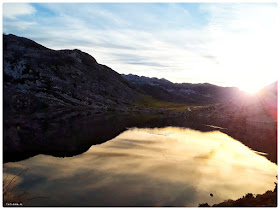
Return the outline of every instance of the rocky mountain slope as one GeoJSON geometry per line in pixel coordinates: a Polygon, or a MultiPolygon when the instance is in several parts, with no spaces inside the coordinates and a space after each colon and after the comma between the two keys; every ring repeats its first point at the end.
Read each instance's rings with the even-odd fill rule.
{"type": "Polygon", "coordinates": [[[134,85],[137,89],[145,94],[157,99],[160,100],[172,102],[191,104],[212,104],[226,101],[242,93],[237,88],[233,87],[222,87],[214,85],[207,83],[198,84],[184,83],[173,83],[165,79],[151,78],[142,76],[132,75],[133,74],[125,75],[123,74],[122,76],[134,85]]]}
{"type": "Polygon", "coordinates": [[[51,50],[31,40],[13,35],[3,35],[3,47],[4,67],[3,71],[4,85],[4,105],[5,109],[32,111],[51,106],[85,106],[95,108],[107,108],[111,106],[123,106],[138,98],[138,92],[132,88],[129,82],[116,72],[105,65],[98,64],[92,56],[79,50],[51,50]]]}

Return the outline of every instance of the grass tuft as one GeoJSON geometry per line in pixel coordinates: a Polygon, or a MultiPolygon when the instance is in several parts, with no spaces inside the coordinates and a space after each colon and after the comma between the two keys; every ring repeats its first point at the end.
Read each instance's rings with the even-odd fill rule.
{"type": "Polygon", "coordinates": [[[23,206],[29,201],[35,199],[35,197],[31,197],[29,192],[20,190],[17,187],[18,182],[22,175],[23,174],[28,170],[28,168],[26,169],[21,171],[21,172],[9,179],[8,175],[4,178],[3,183],[3,206],[23,206]]]}

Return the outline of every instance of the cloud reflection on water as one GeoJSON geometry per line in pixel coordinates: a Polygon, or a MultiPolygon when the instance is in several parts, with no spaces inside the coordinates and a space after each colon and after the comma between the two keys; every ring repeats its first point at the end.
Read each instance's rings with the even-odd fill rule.
{"type": "Polygon", "coordinates": [[[5,164],[5,172],[14,174],[23,168],[30,168],[29,173],[24,175],[20,186],[35,195],[45,196],[45,199],[35,200],[29,205],[76,206],[196,206],[200,203],[207,202],[211,204],[223,201],[230,198],[236,199],[250,192],[256,194],[274,188],[277,172],[277,166],[234,139],[218,131],[203,133],[195,130],[170,127],[157,129],[131,129],[124,132],[112,140],[99,145],[94,145],[86,152],[77,156],[66,158],[60,158],[44,155],[39,155],[20,162],[5,164]],[[214,194],[213,198],[209,196],[210,192],[214,194]]]}

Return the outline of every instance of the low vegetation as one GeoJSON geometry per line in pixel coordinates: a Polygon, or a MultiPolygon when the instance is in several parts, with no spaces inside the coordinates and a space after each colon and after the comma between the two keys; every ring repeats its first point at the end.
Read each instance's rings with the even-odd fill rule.
{"type": "MultiPolygon", "coordinates": [[[[249,193],[244,196],[243,197],[236,200],[227,200],[223,202],[218,204],[214,204],[212,207],[277,207],[277,186],[276,184],[274,191],[267,191],[267,192],[263,194],[259,194],[255,196],[251,193],[249,193]]],[[[205,204],[199,204],[199,207],[211,207],[208,203],[203,203],[205,204]]]]}
{"type": "Polygon", "coordinates": [[[22,175],[28,170],[28,168],[24,170],[23,170],[19,173],[16,175],[12,177],[6,176],[3,180],[3,206],[13,206],[11,207],[18,206],[23,206],[29,201],[35,199],[35,197],[31,197],[29,192],[20,190],[17,187],[19,181],[22,175]]]}
{"type": "Polygon", "coordinates": [[[162,109],[181,111],[186,111],[188,107],[191,107],[191,105],[189,105],[178,103],[164,101],[158,100],[147,95],[141,94],[140,97],[140,99],[132,103],[132,105],[144,108],[157,109],[164,108],[162,109]]]}

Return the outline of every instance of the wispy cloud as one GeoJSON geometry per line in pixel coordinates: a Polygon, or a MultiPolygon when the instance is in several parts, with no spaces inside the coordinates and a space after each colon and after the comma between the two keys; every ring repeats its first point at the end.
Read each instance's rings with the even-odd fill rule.
{"type": "Polygon", "coordinates": [[[21,30],[25,30],[29,27],[37,23],[35,22],[31,22],[16,20],[18,21],[8,21],[5,23],[4,30],[7,28],[11,28],[9,27],[15,28],[21,30]]]}
{"type": "Polygon", "coordinates": [[[17,3],[4,3],[3,6],[3,16],[4,18],[13,19],[13,20],[20,16],[25,15],[30,15],[35,13],[36,12],[35,8],[30,5],[31,4],[17,3]]]}
{"type": "Polygon", "coordinates": [[[225,85],[239,85],[251,76],[252,82],[265,84],[274,80],[275,76],[274,72],[280,68],[278,56],[280,47],[278,42],[280,21],[277,4],[245,4],[241,3],[227,4],[201,4],[189,3],[177,4],[155,3],[129,4],[125,3],[103,4],[98,3],[88,4],[48,4],[21,4],[13,13],[10,4],[4,4],[4,32],[25,36],[51,48],[58,49],[67,48],[72,49],[77,48],[87,52],[94,56],[99,62],[109,66],[120,73],[132,73],[140,75],[164,78],[179,82],[208,82],[225,85]],[[23,11],[15,12],[23,7],[23,11]]]}

